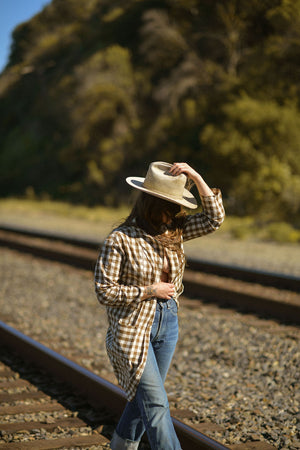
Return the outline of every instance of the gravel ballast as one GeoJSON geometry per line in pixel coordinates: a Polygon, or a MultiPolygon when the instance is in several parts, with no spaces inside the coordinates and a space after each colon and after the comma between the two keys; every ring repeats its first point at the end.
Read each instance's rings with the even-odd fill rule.
{"type": "MultiPolygon", "coordinates": [[[[222,225],[219,231],[185,243],[185,249],[187,257],[203,260],[208,262],[217,263],[282,274],[290,275],[300,277],[300,243],[281,243],[262,241],[251,239],[235,239],[228,236],[228,233],[224,232],[224,228],[222,225]]],[[[120,223],[122,216],[117,220],[106,223],[95,221],[65,217],[53,214],[46,214],[37,210],[35,214],[29,213],[21,213],[17,210],[12,211],[2,210],[0,202],[0,225],[9,226],[15,226],[44,231],[50,233],[65,234],[94,240],[96,242],[102,242],[113,227],[120,223]]]]}
{"type": "MultiPolygon", "coordinates": [[[[299,428],[300,410],[300,333],[299,328],[217,307],[203,302],[198,309],[191,309],[184,305],[184,297],[179,312],[180,338],[166,384],[167,391],[170,397],[171,408],[178,407],[192,411],[191,419],[195,424],[207,421],[220,426],[225,432],[217,427],[205,433],[227,445],[264,440],[279,449],[300,449],[300,432],[299,428]]],[[[111,381],[115,380],[105,349],[105,337],[107,326],[105,310],[97,302],[94,292],[93,273],[41,260],[9,250],[1,249],[0,266],[1,275],[0,292],[0,319],[26,334],[58,351],[111,381]]]]}

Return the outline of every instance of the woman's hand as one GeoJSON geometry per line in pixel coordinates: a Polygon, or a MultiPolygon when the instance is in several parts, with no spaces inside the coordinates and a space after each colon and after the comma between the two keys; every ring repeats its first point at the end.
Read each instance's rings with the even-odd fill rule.
{"type": "Polygon", "coordinates": [[[173,163],[172,167],[169,170],[169,172],[173,175],[179,175],[183,172],[186,176],[194,181],[200,176],[193,168],[186,163],[173,163]]]}
{"type": "Polygon", "coordinates": [[[145,290],[143,295],[141,299],[144,300],[153,297],[155,297],[169,300],[173,297],[175,292],[175,288],[174,284],[170,283],[163,282],[159,282],[149,286],[145,286],[145,290]]]}
{"type": "Polygon", "coordinates": [[[199,194],[203,196],[213,196],[214,194],[206,183],[203,179],[199,173],[186,163],[181,162],[183,163],[173,163],[173,164],[169,170],[170,173],[175,176],[180,174],[183,173],[195,183],[197,187],[199,194]]]}

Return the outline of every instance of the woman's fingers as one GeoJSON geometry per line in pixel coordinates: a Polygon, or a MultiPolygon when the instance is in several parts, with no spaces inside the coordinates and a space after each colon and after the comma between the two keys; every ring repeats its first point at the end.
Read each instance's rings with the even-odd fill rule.
{"type": "Polygon", "coordinates": [[[184,168],[187,165],[184,163],[173,163],[173,164],[170,169],[169,171],[174,174],[176,174],[181,173],[184,168]]]}
{"type": "Polygon", "coordinates": [[[197,173],[193,168],[186,163],[173,163],[173,164],[169,170],[171,174],[175,176],[180,174],[183,173],[189,178],[194,179],[196,178],[198,174],[197,173]]]}
{"type": "Polygon", "coordinates": [[[178,175],[182,173],[184,173],[188,174],[192,169],[187,163],[174,163],[170,169],[170,172],[174,175],[178,175]]]}

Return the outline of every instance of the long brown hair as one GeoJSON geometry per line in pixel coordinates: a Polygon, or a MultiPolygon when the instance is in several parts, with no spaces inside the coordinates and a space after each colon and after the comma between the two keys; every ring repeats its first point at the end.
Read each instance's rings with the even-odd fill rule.
{"type": "Polygon", "coordinates": [[[165,247],[175,251],[180,254],[182,254],[181,245],[180,246],[183,229],[183,225],[186,214],[180,205],[168,201],[143,192],[141,192],[138,197],[134,206],[130,214],[121,225],[128,226],[136,226],[142,229],[152,236],[165,247]],[[166,218],[168,223],[165,223],[164,217],[166,218]]]}

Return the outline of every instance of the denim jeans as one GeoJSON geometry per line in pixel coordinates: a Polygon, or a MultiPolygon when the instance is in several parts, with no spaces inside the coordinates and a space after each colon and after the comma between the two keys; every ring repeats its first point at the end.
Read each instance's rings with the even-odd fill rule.
{"type": "Polygon", "coordinates": [[[127,403],[117,427],[110,445],[112,450],[136,450],[145,431],[147,432],[148,438],[152,450],[180,450],[181,446],[175,432],[170,413],[167,395],[164,387],[164,383],[175,349],[178,337],[178,328],[177,305],[174,299],[169,300],[161,300],[157,302],[156,312],[151,331],[150,342],[146,364],[133,401],[127,403]]]}

